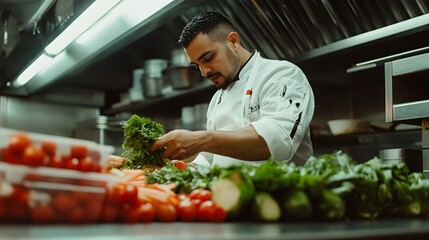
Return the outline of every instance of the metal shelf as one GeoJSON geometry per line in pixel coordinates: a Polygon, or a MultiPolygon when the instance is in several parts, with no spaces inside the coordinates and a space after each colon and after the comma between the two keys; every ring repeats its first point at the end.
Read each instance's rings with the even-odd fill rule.
{"type": "Polygon", "coordinates": [[[289,61],[296,63],[300,63],[305,61],[311,59],[327,55],[349,49],[359,46],[371,43],[378,41],[388,41],[392,39],[424,31],[429,29],[429,14],[426,14],[413,18],[377,29],[347,38],[303,53],[292,59],[289,61]]]}
{"type": "Polygon", "coordinates": [[[187,104],[190,102],[197,103],[196,100],[201,101],[208,101],[216,89],[214,85],[208,80],[204,80],[201,83],[191,88],[182,90],[174,90],[170,93],[156,98],[149,98],[139,102],[134,102],[127,105],[116,108],[106,109],[108,110],[103,111],[103,114],[108,115],[124,112],[140,112],[154,108],[164,106],[166,103],[174,107],[187,104]],[[198,94],[206,95],[206,98],[199,98],[193,97],[198,94]]]}
{"type": "Polygon", "coordinates": [[[410,81],[410,79],[406,79],[407,85],[413,85],[416,90],[423,88],[428,85],[426,79],[428,74],[427,71],[429,68],[429,53],[418,55],[385,63],[385,102],[386,120],[387,122],[408,120],[421,119],[429,117],[429,100],[426,95],[420,98],[401,102],[401,103],[395,102],[396,98],[394,95],[394,88],[400,89],[408,94],[412,94],[406,89],[402,90],[404,86],[400,87],[399,82],[400,77],[412,75],[418,72],[422,72],[425,76],[416,77],[417,79],[421,79],[421,84],[417,84],[410,81]]]}

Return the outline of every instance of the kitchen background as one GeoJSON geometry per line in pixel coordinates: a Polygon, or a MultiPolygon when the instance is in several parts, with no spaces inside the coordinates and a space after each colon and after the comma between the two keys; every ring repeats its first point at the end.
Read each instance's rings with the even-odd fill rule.
{"type": "MultiPolygon", "coordinates": [[[[163,124],[169,130],[176,128],[201,129],[205,126],[203,113],[214,90],[209,82],[193,75],[186,65],[172,64],[175,60],[176,40],[186,22],[195,14],[206,9],[219,10],[226,14],[237,24],[243,45],[249,49],[257,49],[264,57],[289,60],[302,68],[307,75],[315,93],[316,109],[312,126],[315,155],[326,153],[339,149],[348,152],[358,161],[363,161],[377,155],[379,150],[393,148],[422,149],[422,134],[420,122],[408,121],[394,124],[385,122],[385,81],[384,62],[426,51],[429,41],[429,0],[384,1],[380,0],[305,0],[301,1],[259,0],[214,0],[174,1],[152,16],[87,56],[73,44],[66,52],[73,56],[74,62],[64,70],[59,64],[54,73],[36,75],[28,85],[17,87],[12,83],[21,70],[42,52],[47,41],[56,37],[82,12],[94,1],[67,1],[0,1],[3,19],[9,16],[9,25],[2,24],[1,32],[8,31],[8,43],[3,45],[4,52],[1,64],[0,95],[0,126],[50,134],[91,139],[116,146],[119,154],[122,140],[120,123],[134,113],[151,118],[163,124]],[[334,119],[362,119],[373,124],[369,131],[349,135],[333,136],[326,122],[334,119]],[[174,87],[167,77],[173,70],[175,79],[190,80],[183,86],[174,87]],[[154,59],[163,59],[163,67],[154,65],[154,59]]],[[[419,92],[422,96],[429,91],[428,84],[424,84],[407,90],[409,95],[419,92]]],[[[112,35],[116,28],[114,23],[110,28],[112,35]]]]}

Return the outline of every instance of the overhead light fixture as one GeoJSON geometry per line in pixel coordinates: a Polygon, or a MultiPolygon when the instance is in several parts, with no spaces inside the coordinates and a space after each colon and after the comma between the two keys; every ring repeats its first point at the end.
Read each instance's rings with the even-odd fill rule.
{"type": "MultiPolygon", "coordinates": [[[[51,71],[50,64],[54,59],[55,62],[62,61],[60,57],[65,54],[69,56],[70,52],[62,51],[75,41],[79,44],[87,44],[89,42],[91,49],[85,49],[85,54],[77,58],[80,59],[101,48],[115,38],[119,37],[127,31],[136,26],[173,1],[174,0],[159,0],[155,1],[151,0],[95,0],[93,4],[91,5],[56,38],[45,48],[45,52],[38,57],[27,69],[25,69],[13,83],[14,88],[22,86],[32,79],[42,70],[51,71]],[[119,21],[125,23],[122,31],[110,31],[109,26],[119,21]]],[[[58,64],[54,65],[56,73],[65,71],[58,64]]],[[[52,76],[49,71],[46,76],[52,76]]],[[[64,64],[68,66],[71,64],[64,64]]]]}
{"type": "Polygon", "coordinates": [[[56,38],[47,46],[45,47],[45,51],[47,54],[55,56],[62,51],[72,42],[77,38],[97,21],[111,9],[122,0],[97,0],[91,5],[75,20],[56,38]]]}
{"type": "Polygon", "coordinates": [[[30,80],[39,72],[43,69],[51,62],[53,58],[43,53],[28,67],[22,72],[14,82],[14,86],[19,87],[26,84],[29,80],[30,80]]]}
{"type": "MultiPolygon", "coordinates": [[[[134,27],[142,22],[166,6],[174,0],[159,0],[155,1],[151,0],[126,0],[117,5],[114,10],[110,11],[103,19],[99,21],[79,37],[76,39],[76,43],[81,44],[87,44],[92,42],[96,43],[95,42],[101,32],[108,31],[109,26],[112,26],[113,22],[118,21],[122,21],[127,27],[127,29],[122,29],[125,31],[134,27]]],[[[111,31],[110,34],[113,35],[118,31],[111,31]]]]}

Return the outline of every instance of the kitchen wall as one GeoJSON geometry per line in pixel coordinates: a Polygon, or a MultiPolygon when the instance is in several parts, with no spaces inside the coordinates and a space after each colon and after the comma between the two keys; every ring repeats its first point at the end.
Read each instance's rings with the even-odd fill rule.
{"type": "Polygon", "coordinates": [[[0,96],[0,126],[15,129],[61,136],[72,137],[74,129],[76,128],[76,123],[80,121],[97,117],[99,114],[99,109],[92,107],[82,107],[71,105],[50,103],[41,101],[30,100],[19,98],[0,96]]]}
{"type": "MultiPolygon", "coordinates": [[[[315,114],[313,118],[312,125],[315,125],[319,127],[323,130],[328,130],[327,121],[335,119],[351,118],[354,119],[364,119],[370,121],[381,122],[385,122],[384,107],[384,79],[380,79],[380,81],[376,83],[370,83],[352,87],[337,89],[333,88],[333,90],[320,90],[316,88],[314,90],[316,105],[315,114]]],[[[348,81],[345,78],[344,81],[348,81]]]]}

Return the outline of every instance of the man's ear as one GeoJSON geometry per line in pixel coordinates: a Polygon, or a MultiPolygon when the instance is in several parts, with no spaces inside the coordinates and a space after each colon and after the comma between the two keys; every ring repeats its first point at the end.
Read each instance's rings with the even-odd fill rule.
{"type": "Polygon", "coordinates": [[[227,39],[228,43],[232,45],[232,47],[236,48],[239,44],[239,37],[237,32],[230,32],[227,37],[227,39]]]}

